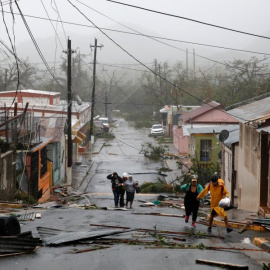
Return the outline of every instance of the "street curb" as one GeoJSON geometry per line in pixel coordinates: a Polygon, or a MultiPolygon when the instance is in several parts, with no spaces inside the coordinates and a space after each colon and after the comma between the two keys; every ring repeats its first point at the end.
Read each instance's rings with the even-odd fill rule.
{"type": "Polygon", "coordinates": [[[253,239],[253,243],[257,246],[263,249],[270,250],[270,240],[265,238],[259,237],[257,237],[253,239]]]}

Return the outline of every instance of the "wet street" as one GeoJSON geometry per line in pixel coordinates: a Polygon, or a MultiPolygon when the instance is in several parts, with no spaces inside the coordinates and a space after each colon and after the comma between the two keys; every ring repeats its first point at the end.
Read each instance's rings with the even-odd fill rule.
{"type": "Polygon", "coordinates": [[[133,209],[119,210],[113,210],[114,204],[110,181],[105,177],[116,170],[121,177],[124,172],[130,172],[141,184],[145,181],[156,181],[159,175],[152,173],[163,166],[162,162],[154,162],[145,158],[142,152],[142,144],[147,142],[156,143],[155,139],[149,136],[149,129],[143,129],[137,130],[130,126],[122,119],[118,119],[112,131],[116,138],[105,143],[102,139],[96,141],[91,161],[86,160],[81,165],[81,178],[73,182],[75,188],[74,193],[80,195],[80,200],[69,201],[68,205],[60,208],[38,209],[42,217],[33,221],[26,221],[22,223],[22,231],[31,231],[37,236],[39,226],[73,232],[92,231],[99,233],[113,226],[114,230],[120,227],[135,229],[118,235],[109,236],[100,242],[85,241],[56,246],[42,246],[35,252],[31,254],[2,258],[0,262],[1,269],[18,270],[56,270],[78,269],[82,270],[91,269],[129,270],[148,269],[162,270],[167,269],[186,269],[190,270],[225,269],[220,267],[200,264],[195,263],[198,259],[215,261],[246,266],[253,270],[262,269],[262,263],[270,259],[269,254],[261,251],[241,251],[233,248],[259,249],[247,241],[243,243],[243,239],[257,232],[240,235],[236,230],[228,235],[223,227],[216,227],[211,234],[205,232],[208,226],[198,223],[196,229],[191,229],[190,223],[185,223],[182,217],[184,210],[170,207],[143,207],[142,202],[152,202],[157,199],[158,194],[136,194],[133,209]],[[91,207],[84,209],[80,205],[98,205],[98,209],[91,207]],[[208,246],[215,247],[223,247],[228,249],[208,250],[208,246]],[[167,216],[150,215],[152,213],[166,214],[167,216]],[[166,231],[167,233],[159,235],[158,231],[166,231]],[[98,245],[104,249],[92,249],[98,245]],[[167,243],[176,243],[168,248],[167,243]],[[206,233],[204,237],[199,237],[200,233],[206,233]],[[82,172],[88,172],[84,178],[82,172]],[[183,245],[189,245],[188,249],[183,245]],[[156,245],[151,244],[154,240],[156,245]]]}

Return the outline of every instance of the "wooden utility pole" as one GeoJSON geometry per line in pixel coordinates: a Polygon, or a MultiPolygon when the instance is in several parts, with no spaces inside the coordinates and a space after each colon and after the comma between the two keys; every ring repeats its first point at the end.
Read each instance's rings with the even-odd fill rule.
{"type": "Polygon", "coordinates": [[[91,111],[90,126],[90,140],[91,142],[91,137],[93,134],[93,122],[94,114],[95,96],[95,90],[96,72],[96,60],[97,48],[101,48],[104,46],[102,45],[98,46],[97,43],[97,39],[95,39],[95,45],[90,45],[90,48],[94,47],[94,55],[93,72],[93,80],[92,97],[91,111]]]}
{"type": "Polygon", "coordinates": [[[71,120],[72,108],[72,85],[71,62],[72,56],[71,58],[72,53],[71,46],[71,41],[72,40],[68,39],[68,47],[67,54],[68,58],[67,73],[67,91],[68,97],[67,95],[68,103],[68,117],[67,122],[68,142],[68,167],[72,167],[72,124],[71,120]]]}
{"type": "Polygon", "coordinates": [[[186,74],[187,80],[189,75],[188,72],[189,74],[188,69],[188,49],[186,49],[186,74]]]}
{"type": "Polygon", "coordinates": [[[8,90],[7,89],[7,77],[8,69],[5,69],[5,73],[4,86],[4,91],[8,90]]]}
{"type": "Polygon", "coordinates": [[[67,163],[67,177],[68,193],[70,193],[70,189],[72,176],[72,172],[71,168],[73,163],[72,158],[72,123],[71,119],[72,111],[72,80],[71,65],[72,53],[74,53],[71,48],[71,41],[68,37],[67,47],[67,51],[63,51],[68,54],[67,55],[67,100],[68,104],[67,108],[68,108],[67,114],[68,112],[67,121],[67,133],[68,137],[67,150],[67,154],[68,158],[67,163]]]}
{"type": "Polygon", "coordinates": [[[195,49],[193,49],[193,79],[195,80],[196,75],[195,74],[195,49]]]}

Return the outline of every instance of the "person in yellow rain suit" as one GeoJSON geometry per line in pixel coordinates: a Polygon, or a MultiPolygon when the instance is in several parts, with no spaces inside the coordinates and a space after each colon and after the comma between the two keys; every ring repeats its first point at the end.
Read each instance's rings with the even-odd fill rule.
{"type": "Polygon", "coordinates": [[[197,200],[200,200],[206,196],[209,190],[211,194],[211,198],[210,203],[211,209],[209,221],[209,226],[207,230],[210,233],[212,229],[212,225],[214,217],[218,215],[222,218],[224,219],[225,226],[228,233],[232,231],[228,224],[228,218],[224,208],[219,207],[219,201],[225,197],[229,197],[229,194],[224,185],[224,181],[223,180],[218,178],[217,174],[213,174],[215,175],[211,176],[209,185],[206,186],[197,197],[197,200]]]}

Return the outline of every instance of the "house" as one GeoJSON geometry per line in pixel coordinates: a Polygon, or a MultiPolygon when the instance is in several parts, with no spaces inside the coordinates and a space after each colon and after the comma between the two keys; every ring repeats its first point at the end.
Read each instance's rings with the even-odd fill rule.
{"type": "Polygon", "coordinates": [[[169,136],[171,136],[172,132],[172,129],[173,125],[177,125],[179,116],[187,112],[199,107],[200,106],[196,106],[172,105],[165,105],[160,111],[162,121],[162,125],[166,127],[165,129],[166,129],[169,136]]]}
{"type": "Polygon", "coordinates": [[[173,142],[176,148],[181,155],[189,155],[188,148],[188,139],[189,135],[188,129],[193,128],[212,125],[222,125],[237,124],[240,122],[233,117],[227,114],[224,109],[218,102],[212,101],[197,108],[181,115],[178,121],[178,125],[173,126],[173,142]]]}
{"type": "Polygon", "coordinates": [[[237,177],[237,184],[238,193],[237,200],[238,208],[251,211],[258,212],[264,215],[270,215],[270,157],[269,159],[270,151],[270,99],[269,94],[266,94],[229,107],[227,113],[232,116],[238,119],[240,123],[239,138],[238,163],[234,164],[237,177]]]}
{"type": "MultiPolygon", "coordinates": [[[[65,133],[65,129],[67,114],[67,101],[60,100],[60,93],[54,92],[31,90],[12,91],[0,92],[0,111],[6,112],[3,118],[4,128],[0,130],[0,135],[4,136],[6,142],[15,142],[16,146],[21,143],[21,148],[16,150],[16,167],[21,169],[17,173],[17,180],[21,188],[40,201],[44,201],[48,199],[50,194],[50,186],[54,185],[60,181],[66,178],[67,171],[66,160],[67,139],[65,133]]],[[[73,102],[72,103],[71,121],[72,133],[73,164],[78,160],[78,151],[79,145],[88,145],[87,136],[83,133],[89,129],[88,125],[91,117],[91,104],[83,101],[80,106],[73,102]]]]}
{"type": "MultiPolygon", "coordinates": [[[[65,130],[66,118],[60,117],[53,117],[47,118],[41,117],[43,118],[35,118],[36,122],[40,125],[40,135],[47,138],[51,137],[55,138],[47,146],[47,154],[48,160],[52,161],[52,183],[49,185],[54,186],[59,182],[64,180],[66,176],[66,143],[65,130]]],[[[77,159],[76,158],[76,153],[77,152],[73,151],[73,160],[77,159]]]]}
{"type": "Polygon", "coordinates": [[[201,168],[209,167],[213,165],[218,167],[218,160],[222,159],[221,153],[222,147],[222,143],[219,139],[219,134],[230,131],[239,129],[239,124],[235,125],[216,125],[208,126],[206,125],[201,127],[189,128],[187,132],[191,135],[188,138],[188,146],[189,150],[188,150],[190,157],[197,160],[201,168]]]}
{"type": "Polygon", "coordinates": [[[53,137],[45,138],[40,136],[39,128],[35,125],[34,120],[33,113],[25,110],[23,113],[12,117],[5,121],[0,126],[0,133],[2,141],[5,141],[5,146],[12,150],[5,153],[7,158],[3,159],[1,154],[1,165],[3,165],[1,172],[0,187],[5,186],[5,188],[1,188],[0,193],[5,192],[8,194],[0,198],[7,198],[11,201],[20,189],[24,191],[35,199],[41,202],[46,201],[50,196],[50,181],[52,173],[48,164],[47,151],[46,147],[53,139],[53,137]],[[14,169],[16,167],[16,175],[14,169]]]}
{"type": "Polygon", "coordinates": [[[239,128],[236,130],[230,131],[229,134],[228,138],[224,141],[222,149],[222,164],[221,162],[222,167],[220,171],[221,171],[221,177],[224,181],[227,189],[230,194],[231,201],[234,206],[238,208],[238,201],[239,187],[237,170],[239,161],[239,128]]]}

